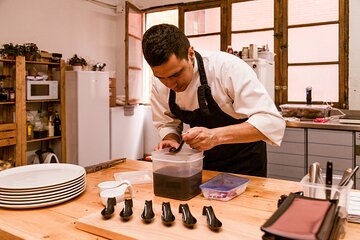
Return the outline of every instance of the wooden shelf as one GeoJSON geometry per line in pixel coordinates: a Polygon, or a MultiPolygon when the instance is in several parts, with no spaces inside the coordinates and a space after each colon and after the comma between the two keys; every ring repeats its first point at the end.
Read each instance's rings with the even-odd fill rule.
{"type": "Polygon", "coordinates": [[[59,102],[62,100],[58,99],[51,99],[47,100],[27,100],[26,103],[37,103],[52,102],[59,102]]]}
{"type": "Polygon", "coordinates": [[[12,67],[15,67],[14,85],[16,97],[14,102],[0,102],[0,106],[5,109],[5,116],[2,112],[0,116],[0,121],[7,122],[7,121],[11,122],[12,112],[15,105],[15,115],[13,118],[14,123],[0,124],[0,146],[4,159],[12,159],[14,166],[20,166],[28,164],[28,154],[29,148],[28,144],[36,144],[33,146],[37,147],[36,143],[48,145],[54,147],[57,154],[58,154],[60,162],[66,162],[66,135],[27,140],[27,113],[28,107],[32,110],[38,106],[33,103],[45,103],[45,105],[40,105],[42,109],[46,108],[48,102],[49,107],[53,107],[59,111],[61,119],[61,128],[64,133],[66,132],[65,103],[65,95],[64,91],[65,87],[65,62],[62,58],[59,62],[29,61],[25,61],[25,57],[19,55],[16,60],[0,59],[0,67],[2,71],[0,74],[9,74],[12,67]],[[39,67],[47,67],[49,71],[56,66],[58,72],[60,70],[59,87],[59,99],[43,100],[26,100],[26,70],[29,65],[42,65],[39,67]],[[9,107],[4,107],[8,105],[9,107]]]}
{"type": "Polygon", "coordinates": [[[15,102],[0,102],[0,105],[11,105],[15,104],[15,102]]]}
{"type": "MultiPolygon", "coordinates": [[[[43,65],[51,65],[60,66],[61,62],[57,62],[41,61],[25,61],[26,64],[30,64],[43,65]]],[[[0,58],[0,62],[2,62],[15,63],[16,61],[17,60],[7,59],[0,58]]]]}
{"type": "Polygon", "coordinates": [[[26,64],[30,64],[43,65],[51,65],[60,66],[60,62],[50,62],[46,61],[48,62],[43,61],[45,62],[41,61],[26,61],[25,60],[26,64]]]}
{"type": "Polygon", "coordinates": [[[17,62],[15,60],[5,59],[0,58],[0,62],[4,62],[13,63],[17,62]]]}
{"type": "Polygon", "coordinates": [[[35,139],[27,140],[27,143],[38,142],[50,140],[56,139],[60,139],[62,137],[60,136],[53,136],[55,137],[50,137],[35,139]]]}

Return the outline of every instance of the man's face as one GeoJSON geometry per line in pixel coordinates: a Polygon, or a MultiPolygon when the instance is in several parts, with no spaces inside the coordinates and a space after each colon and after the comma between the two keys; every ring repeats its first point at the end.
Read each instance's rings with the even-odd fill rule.
{"type": "Polygon", "coordinates": [[[165,86],[177,92],[184,92],[191,81],[193,72],[194,55],[194,51],[192,47],[189,47],[188,59],[178,59],[174,54],[170,56],[169,60],[160,66],[152,67],[153,75],[158,78],[165,86]]]}

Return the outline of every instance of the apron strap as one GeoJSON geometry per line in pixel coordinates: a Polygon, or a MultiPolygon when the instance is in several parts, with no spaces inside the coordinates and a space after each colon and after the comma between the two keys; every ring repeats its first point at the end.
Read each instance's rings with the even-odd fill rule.
{"type": "Polygon", "coordinates": [[[210,88],[207,83],[207,79],[205,71],[203,62],[202,57],[199,53],[195,51],[195,56],[197,60],[200,79],[201,84],[198,88],[197,92],[198,96],[198,102],[200,110],[204,115],[210,115],[210,112],[208,104],[206,100],[206,94],[211,94],[211,92],[210,88]]]}

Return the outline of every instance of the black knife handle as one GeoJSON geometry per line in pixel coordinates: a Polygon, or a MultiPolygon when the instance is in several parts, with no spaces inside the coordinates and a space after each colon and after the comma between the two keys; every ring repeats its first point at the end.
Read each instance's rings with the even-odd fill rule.
{"type": "Polygon", "coordinates": [[[331,199],[331,189],[332,185],[333,171],[333,163],[330,161],[327,162],[326,175],[326,186],[327,188],[325,192],[326,192],[326,199],[331,199]]]}
{"type": "Polygon", "coordinates": [[[332,184],[333,172],[333,163],[330,161],[327,162],[326,175],[326,186],[327,184],[330,188],[332,184]]]}

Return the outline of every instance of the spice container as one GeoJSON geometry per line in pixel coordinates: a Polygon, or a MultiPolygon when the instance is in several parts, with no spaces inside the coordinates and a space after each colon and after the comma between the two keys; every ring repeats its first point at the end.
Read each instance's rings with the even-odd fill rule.
{"type": "Polygon", "coordinates": [[[154,195],[164,197],[180,200],[188,200],[197,195],[201,192],[200,187],[202,180],[203,152],[188,148],[184,148],[179,152],[174,154],[169,152],[169,148],[168,148],[152,152],[153,176],[154,195]]]}
{"type": "Polygon", "coordinates": [[[258,58],[258,54],[257,45],[254,44],[250,44],[249,53],[249,58],[252,59],[256,59],[258,58]]]}

